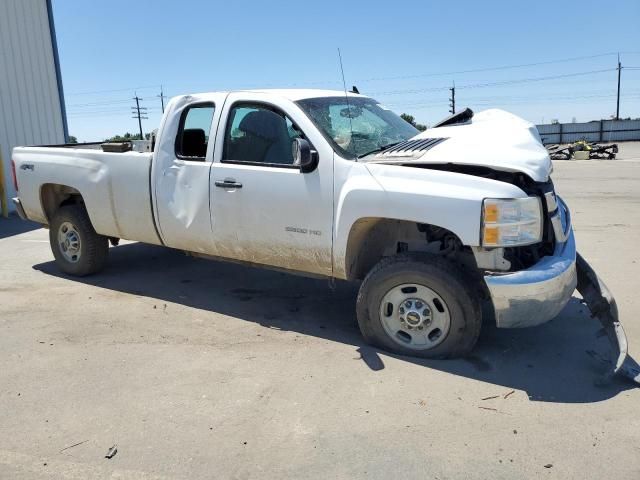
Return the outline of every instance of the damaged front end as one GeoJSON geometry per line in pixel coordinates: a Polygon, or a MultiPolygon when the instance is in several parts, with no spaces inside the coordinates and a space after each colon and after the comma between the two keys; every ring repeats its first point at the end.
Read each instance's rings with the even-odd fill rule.
{"type": "Polygon", "coordinates": [[[493,308],[496,324],[500,328],[518,328],[535,326],[555,318],[569,301],[577,288],[593,317],[600,321],[612,345],[611,366],[606,374],[607,378],[620,374],[640,384],[640,367],[628,356],[627,339],[619,321],[615,300],[605,285],[576,249],[569,208],[557,194],[551,180],[552,164],[548,154],[541,142],[535,126],[506,112],[498,110],[489,110],[476,115],[466,111],[464,118],[453,118],[406,141],[363,159],[368,162],[401,165],[408,167],[444,171],[509,183],[521,189],[526,195],[539,197],[542,206],[543,228],[541,241],[537,243],[491,249],[473,248],[476,265],[484,275],[484,283],[493,308]],[[501,144],[499,149],[494,148],[494,144],[501,144]]]}
{"type": "Polygon", "coordinates": [[[566,304],[575,289],[580,293],[592,316],[599,320],[611,344],[610,358],[606,360],[607,368],[603,380],[609,380],[615,375],[621,375],[640,384],[640,368],[628,355],[627,338],[619,321],[616,303],[610,291],[584,258],[577,252],[574,237],[569,210],[565,203],[551,190],[544,193],[549,229],[554,247],[552,252],[535,254],[544,256],[534,260],[534,264],[526,264],[524,269],[513,272],[486,275],[485,279],[494,307],[497,326],[509,328],[533,326],[554,318],[566,304]]]}
{"type": "Polygon", "coordinates": [[[612,367],[605,373],[605,378],[610,378],[617,374],[624,376],[640,384],[640,368],[628,355],[628,348],[627,339],[623,328],[619,321],[617,306],[612,294],[585,259],[578,253],[576,257],[577,283],[577,289],[590,311],[592,316],[599,320],[611,344],[612,349],[609,361],[612,367]]]}

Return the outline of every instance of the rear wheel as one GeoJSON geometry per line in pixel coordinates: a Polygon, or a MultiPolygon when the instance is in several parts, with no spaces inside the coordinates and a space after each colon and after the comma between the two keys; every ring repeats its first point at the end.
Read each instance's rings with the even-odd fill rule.
{"type": "Polygon", "coordinates": [[[384,259],[368,274],[361,286],[357,302],[357,317],[362,334],[369,343],[392,352],[428,358],[439,358],[463,356],[471,351],[478,339],[482,321],[480,302],[462,271],[454,264],[439,256],[411,254],[384,259]]]}
{"type": "Polygon", "coordinates": [[[92,225],[85,208],[81,205],[68,205],[60,208],[55,213],[50,224],[49,236],[51,248],[57,265],[63,272],[77,276],[83,276],[98,272],[103,269],[107,259],[108,249],[108,238],[96,233],[92,225]]]}

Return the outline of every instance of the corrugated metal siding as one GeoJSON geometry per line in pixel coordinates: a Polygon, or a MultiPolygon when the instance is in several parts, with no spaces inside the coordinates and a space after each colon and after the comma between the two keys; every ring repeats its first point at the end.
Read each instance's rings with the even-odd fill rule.
{"type": "Polygon", "coordinates": [[[46,0],[0,0],[0,143],[5,171],[5,186],[10,196],[14,195],[9,163],[11,150],[14,146],[65,143],[62,112],[46,0]]]}
{"type": "Polygon", "coordinates": [[[544,144],[565,143],[570,143],[584,139],[588,141],[599,142],[608,142],[640,140],[640,120],[604,120],[595,122],[581,123],[547,124],[537,126],[539,133],[544,144]]]}

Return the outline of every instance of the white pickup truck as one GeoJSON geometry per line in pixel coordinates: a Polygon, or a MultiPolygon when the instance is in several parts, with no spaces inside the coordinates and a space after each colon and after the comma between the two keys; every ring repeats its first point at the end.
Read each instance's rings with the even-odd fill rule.
{"type": "MultiPolygon", "coordinates": [[[[484,313],[500,327],[534,326],[556,317],[574,293],[581,269],[567,206],[556,194],[550,177],[553,166],[534,125],[504,111],[462,112],[421,133],[378,102],[361,94],[319,90],[263,90],[195,94],[173,98],[165,112],[152,153],[112,153],[69,147],[15,147],[12,158],[19,196],[14,201],[21,216],[49,226],[51,247],[60,270],[73,275],[88,275],[105,267],[109,244],[124,238],[179,249],[195,255],[224,259],[307,274],[362,282],[356,308],[359,325],[366,341],[393,352],[428,357],[452,357],[467,354],[477,341],[484,313]]],[[[613,299],[584,262],[583,287],[598,290],[591,302],[613,299]]]]}

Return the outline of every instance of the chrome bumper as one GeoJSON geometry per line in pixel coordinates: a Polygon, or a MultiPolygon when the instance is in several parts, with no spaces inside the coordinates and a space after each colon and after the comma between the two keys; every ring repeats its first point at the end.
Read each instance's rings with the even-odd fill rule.
{"type": "Polygon", "coordinates": [[[552,225],[555,233],[556,246],[552,256],[544,257],[536,264],[525,270],[512,273],[488,275],[484,277],[494,307],[497,326],[501,328],[513,328],[535,326],[553,319],[566,305],[577,285],[576,260],[576,249],[569,211],[565,203],[559,198],[547,199],[547,206],[555,207],[555,212],[550,208],[552,225]]]}

